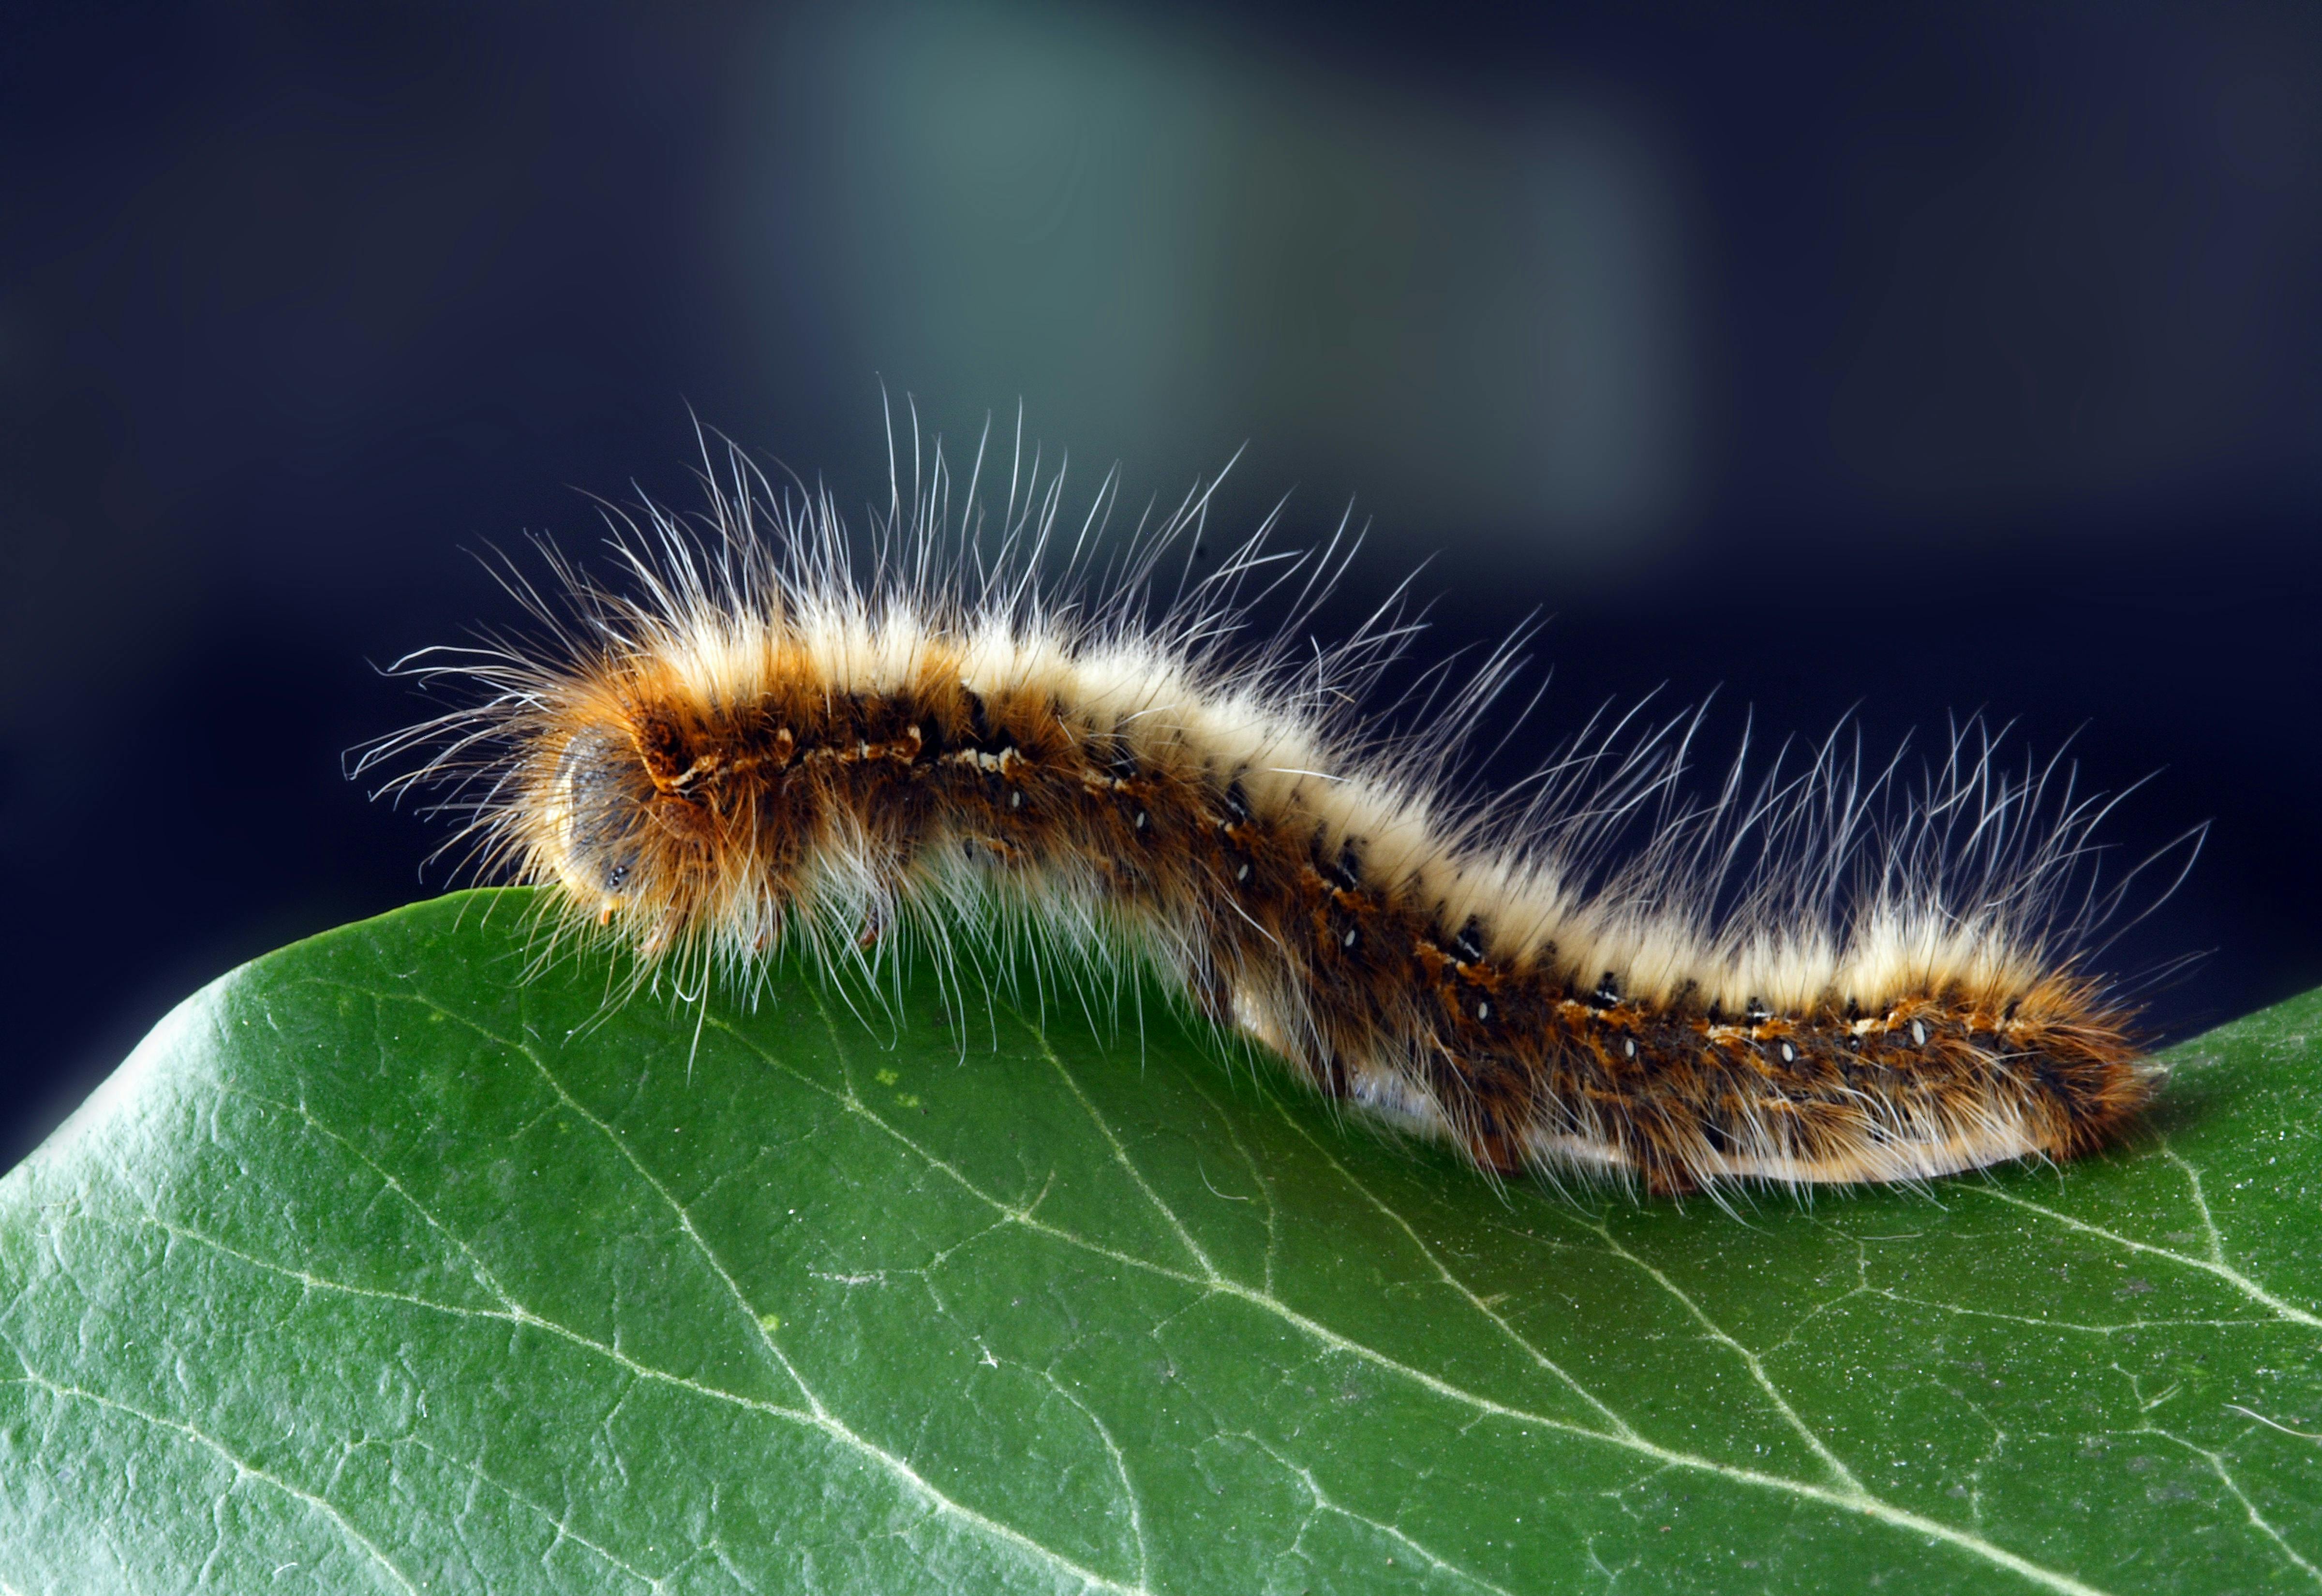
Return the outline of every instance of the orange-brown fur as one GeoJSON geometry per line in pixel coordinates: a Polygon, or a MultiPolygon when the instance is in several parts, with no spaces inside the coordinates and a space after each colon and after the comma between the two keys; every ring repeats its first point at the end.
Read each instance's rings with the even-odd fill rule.
{"type": "Polygon", "coordinates": [[[642,772],[635,877],[670,882],[669,901],[647,912],[679,923],[726,861],[750,859],[758,873],[743,889],[795,898],[799,864],[836,828],[860,828],[879,867],[906,876],[928,850],[962,847],[998,871],[1088,871],[1118,906],[1190,928],[1190,989],[1222,1024],[1233,1019],[1219,993],[1272,983],[1295,991],[1312,1039],[1290,1059],[1321,1090],[1347,1096],[1359,1059],[1416,1058],[1463,1147],[1486,1169],[1515,1173],[1537,1161],[1526,1138],[1544,1126],[1585,1133],[1655,1191],[1684,1191],[1744,1137],[1747,1118],[1793,1126],[1798,1153],[1843,1179],[1864,1093],[1938,1123],[1955,1117],[1949,1105],[2007,1093],[2024,1105],[2036,1150],[2063,1159],[2098,1146],[2146,1100],[2150,1077],[2119,1014],[2088,982],[2060,974],[2009,997],[1962,988],[1897,992],[1883,1012],[1860,1016],[1829,1005],[1789,1014],[1723,1014],[1707,1003],[1623,999],[1598,975],[1559,965],[1551,955],[1495,956],[1488,926],[1454,926],[1405,883],[1367,875],[1354,845],[1332,851],[1321,820],[1293,805],[1261,813],[1234,791],[1235,772],[1204,766],[1196,750],[1078,719],[1039,693],[974,694],[961,684],[957,657],[930,650],[915,685],[897,694],[829,698],[801,672],[792,692],[743,705],[704,707],[661,672],[639,670],[603,700],[624,741],[606,753],[642,772]]]}
{"type": "MultiPolygon", "coordinates": [[[[791,936],[855,953],[896,931],[971,932],[975,903],[1016,904],[1083,955],[1122,950],[1164,972],[1211,1018],[1266,1043],[1321,1090],[1451,1141],[1486,1171],[1577,1171],[1670,1192],[1729,1183],[1914,1180],[2020,1155],[2080,1155],[2118,1133],[2157,1083],[2125,1007],[2078,966],[2046,916],[2089,812],[2073,805],[2034,832],[2044,776],[1997,782],[1988,752],[1950,765],[1877,850],[1861,841],[1870,802],[1828,758],[1773,798],[1667,818],[1642,862],[1591,876],[1589,812],[1629,813],[1675,780],[1682,753],[1631,753],[1543,807],[1497,818],[1446,798],[1439,771],[1449,742],[1378,745],[1334,718],[1375,636],[1294,670],[1281,651],[1238,659],[1227,642],[1239,613],[1212,591],[1156,621],[1130,602],[1092,612],[1040,600],[1038,538],[987,568],[981,596],[938,567],[939,487],[887,520],[900,543],[859,584],[828,504],[775,506],[741,478],[703,535],[654,513],[656,541],[624,543],[638,591],[621,597],[558,567],[580,618],[530,599],[555,641],[421,669],[488,688],[487,698],[380,746],[436,750],[420,778],[449,780],[498,864],[556,889],[575,924],[601,926],[644,957],[746,969],[791,936]],[[1767,839],[1737,926],[1699,860],[1750,835],[1767,839]],[[1847,889],[1841,865],[1878,865],[1847,889]]],[[[1045,535],[1056,499],[1011,491],[1008,526],[1045,535]]],[[[1471,725],[1495,690],[1495,662],[1459,715],[1471,725]]],[[[1254,541],[1230,570],[1263,566],[1254,541]]]]}

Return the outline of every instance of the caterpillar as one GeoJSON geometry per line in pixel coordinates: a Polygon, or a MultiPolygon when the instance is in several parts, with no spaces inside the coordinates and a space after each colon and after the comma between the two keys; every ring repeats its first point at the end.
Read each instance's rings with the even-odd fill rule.
{"type": "Polygon", "coordinates": [[[1281,507],[1204,569],[1213,478],[1116,538],[1117,470],[1076,517],[1019,424],[1001,506],[983,498],[1001,461],[987,428],[964,486],[937,444],[899,461],[891,427],[889,502],[853,534],[827,489],[772,483],[737,448],[703,455],[704,511],[604,506],[618,579],[603,583],[537,538],[546,580],[499,565],[532,629],[415,655],[398,666],[455,707],[368,747],[360,769],[398,768],[388,789],[430,788],[484,877],[546,886],[554,937],[606,938],[631,951],[637,979],[753,983],[787,946],[831,970],[871,970],[893,949],[923,944],[962,990],[982,979],[981,956],[1019,933],[1089,967],[1148,967],[1214,1025],[1271,1053],[1324,1095],[1455,1146],[1485,1172],[1604,1180],[1662,1195],[1760,1185],[1914,1181],[2018,1158],[2071,1159],[2116,1137],[2162,1081],[2120,990],[2087,968],[2086,936],[2119,902],[2083,880],[2104,799],[2081,796],[2061,762],[2002,768],[2000,733],[1970,719],[1915,778],[1838,735],[1753,779],[1745,755],[1703,797],[1687,785],[1701,714],[1600,716],[1525,783],[1493,798],[1471,791],[1478,734],[1522,718],[1503,709],[1528,628],[1458,680],[1445,665],[1423,674],[1397,715],[1363,711],[1419,627],[1402,593],[1330,648],[1305,630],[1361,540],[1348,520],[1316,551],[1276,549],[1281,507]]]}

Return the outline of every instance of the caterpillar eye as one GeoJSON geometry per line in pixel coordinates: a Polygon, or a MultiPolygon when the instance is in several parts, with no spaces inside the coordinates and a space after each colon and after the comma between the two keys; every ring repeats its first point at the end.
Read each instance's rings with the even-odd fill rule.
{"type": "Polygon", "coordinates": [[[540,840],[562,880],[583,901],[597,901],[604,913],[618,907],[637,868],[645,806],[655,789],[626,732],[613,725],[593,725],[572,734],[558,756],[540,812],[544,834],[540,840]]]}

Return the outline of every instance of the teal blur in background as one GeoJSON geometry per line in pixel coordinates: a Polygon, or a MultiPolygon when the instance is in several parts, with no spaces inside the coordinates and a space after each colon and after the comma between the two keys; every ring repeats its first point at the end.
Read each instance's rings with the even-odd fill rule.
{"type": "Polygon", "coordinates": [[[1436,605],[1422,659],[1495,640],[1537,611],[1555,681],[1491,773],[1512,780],[1606,700],[1718,698],[1703,757],[1826,732],[1851,711],[1878,754],[1981,707],[2043,754],[2070,741],[2090,788],[2154,779],[2106,826],[2116,871],[2206,819],[2214,831],[2185,888],[2106,955],[2150,988],[2157,1025],[2178,1035],[2322,981],[2322,745],[2312,700],[2322,685],[2322,14],[2302,5],[1700,10],[1671,5],[1444,10],[875,2],[841,6],[14,8],[0,23],[0,862],[10,887],[5,1159],[24,1151],[177,996],[246,956],[441,885],[418,865],[441,835],[343,780],[341,752],[428,708],[372,666],[513,612],[469,553],[539,528],[581,550],[597,535],[585,491],[689,500],[692,414],[857,505],[885,497],[882,393],[956,451],[1017,416],[1086,490],[1118,460],[1128,514],[1241,455],[1217,502],[1220,535],[1254,524],[1287,492],[1286,540],[1321,539],[1350,505],[1368,540],[1325,625],[1358,617],[1412,571],[1436,605]]]}

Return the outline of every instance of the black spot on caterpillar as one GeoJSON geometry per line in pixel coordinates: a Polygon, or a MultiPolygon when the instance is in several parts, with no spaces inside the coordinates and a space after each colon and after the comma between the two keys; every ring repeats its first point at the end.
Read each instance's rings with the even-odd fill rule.
{"type": "MultiPolygon", "coordinates": [[[[1160,562],[1203,527],[1207,488],[1118,550],[1110,580],[1091,577],[1091,540],[1059,548],[1061,484],[1023,471],[1020,443],[995,548],[977,548],[973,488],[955,517],[947,468],[893,496],[863,557],[827,498],[779,494],[736,452],[694,518],[648,506],[613,521],[622,579],[600,585],[543,544],[554,594],[508,572],[544,635],[414,656],[407,671],[465,696],[461,707],[371,746],[359,768],[418,756],[389,787],[427,784],[475,844],[481,872],[552,887],[565,927],[633,948],[641,971],[750,982],[787,944],[833,967],[878,960],[896,941],[923,942],[955,969],[996,923],[1031,921],[1068,957],[1143,962],[1211,1018],[1263,1044],[1320,1090],[1454,1144],[1487,1172],[1595,1175],[1668,1193],[1729,1184],[1915,1181],[2020,1156],[2072,1157],[2115,1136],[2156,1088],[2128,1007],[2077,951],[2119,897],[2072,887],[2098,809],[2052,764],[2003,771],[1992,734],[1970,721],[1915,789],[1826,743],[1805,771],[1727,781],[1718,802],[1674,806],[1696,718],[1578,740],[1516,801],[1462,803],[1447,772],[1519,661],[1505,648],[1426,726],[1391,737],[1366,725],[1356,707],[1412,631],[1389,615],[1325,651],[1301,632],[1340,556],[1284,557],[1259,533],[1164,598],[1160,562]],[[1257,635],[1250,600],[1302,571],[1309,597],[1285,625],[1257,635]],[[1656,816],[1642,844],[1613,850],[1638,816],[1656,816]]],[[[1084,524],[1100,525],[1114,492],[1110,478],[1084,524]]]]}

